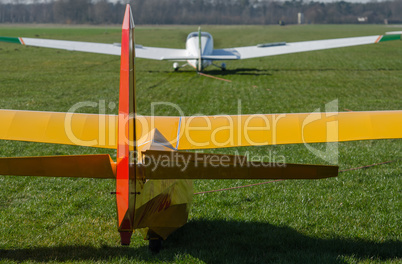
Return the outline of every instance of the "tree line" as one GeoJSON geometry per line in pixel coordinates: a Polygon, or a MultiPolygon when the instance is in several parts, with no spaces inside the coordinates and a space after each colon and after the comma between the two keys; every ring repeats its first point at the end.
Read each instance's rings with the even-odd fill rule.
{"type": "Polygon", "coordinates": [[[359,23],[357,17],[363,17],[365,23],[384,23],[385,19],[392,23],[402,23],[402,0],[391,0],[383,2],[353,3],[342,1],[329,3],[313,2],[303,2],[303,0],[280,1],[274,0],[127,0],[123,2],[112,3],[105,0],[49,0],[45,2],[34,0],[28,4],[22,3],[17,0],[11,4],[0,4],[0,23],[51,23],[74,24],[121,24],[126,3],[131,3],[136,24],[186,24],[190,25],[197,24],[277,24],[279,20],[291,25],[298,22],[297,17],[298,12],[304,13],[304,23],[326,24],[359,23]]]}

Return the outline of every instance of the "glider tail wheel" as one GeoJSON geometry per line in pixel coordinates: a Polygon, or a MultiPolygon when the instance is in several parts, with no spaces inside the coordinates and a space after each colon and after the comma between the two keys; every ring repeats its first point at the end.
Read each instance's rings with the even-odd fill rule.
{"type": "Polygon", "coordinates": [[[156,238],[154,239],[150,239],[149,242],[149,250],[153,253],[158,254],[162,247],[162,239],[160,238],[156,238]]]}

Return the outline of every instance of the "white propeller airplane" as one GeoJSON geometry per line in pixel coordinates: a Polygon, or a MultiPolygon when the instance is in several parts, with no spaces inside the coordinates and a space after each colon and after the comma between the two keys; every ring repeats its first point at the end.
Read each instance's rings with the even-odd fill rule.
{"type": "MultiPolygon", "coordinates": [[[[204,32],[199,28],[198,32],[193,32],[188,35],[185,49],[179,49],[152,47],[148,47],[140,45],[135,45],[137,58],[160,60],[183,61],[188,62],[180,66],[177,61],[172,65],[175,71],[182,67],[189,65],[193,67],[200,72],[212,64],[226,71],[226,64],[222,63],[220,66],[213,64],[214,61],[235,60],[270,56],[302,52],[353,46],[371,44],[392,40],[401,40],[401,34],[392,34],[344,38],[321,40],[297,42],[288,43],[284,42],[280,42],[260,44],[253,46],[218,49],[214,49],[213,38],[211,34],[204,32]]],[[[108,44],[74,41],[54,40],[46,39],[14,37],[0,37],[0,41],[17,43],[29,46],[43,47],[85,52],[115,55],[121,56],[121,47],[120,43],[108,44]]]]}

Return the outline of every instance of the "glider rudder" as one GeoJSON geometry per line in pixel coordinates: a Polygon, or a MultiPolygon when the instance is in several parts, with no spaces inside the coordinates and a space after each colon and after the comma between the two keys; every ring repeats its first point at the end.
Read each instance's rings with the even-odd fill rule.
{"type": "Polygon", "coordinates": [[[134,142],[135,138],[135,122],[133,121],[135,117],[135,85],[134,62],[135,53],[134,36],[134,23],[130,6],[127,4],[122,27],[121,54],[120,86],[118,124],[117,163],[116,190],[117,216],[118,220],[118,229],[120,233],[122,245],[129,245],[133,228],[135,204],[135,181],[136,163],[129,160],[135,156],[135,143],[131,147],[129,142],[134,142]],[[133,168],[130,164],[134,164],[133,168]]]}

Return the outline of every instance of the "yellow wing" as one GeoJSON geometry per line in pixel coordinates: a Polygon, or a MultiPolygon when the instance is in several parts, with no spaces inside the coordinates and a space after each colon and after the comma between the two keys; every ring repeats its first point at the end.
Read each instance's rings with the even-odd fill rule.
{"type": "MultiPolygon", "coordinates": [[[[0,110],[0,138],[4,140],[12,140],[73,145],[100,147],[103,139],[105,141],[112,137],[115,142],[116,130],[116,117],[114,116],[97,115],[91,114],[75,114],[51,112],[30,111],[8,110],[0,110]],[[105,129],[110,127],[112,129],[105,129]]],[[[113,148],[116,146],[108,146],[113,148]]]]}
{"type": "MultiPolygon", "coordinates": [[[[309,113],[237,115],[203,116],[181,117],[141,116],[137,117],[137,136],[139,140],[155,128],[160,132],[176,150],[218,148],[244,146],[330,142],[376,139],[402,138],[402,111],[393,111],[342,112],[336,113],[309,113]]],[[[105,115],[7,110],[0,110],[0,139],[74,145],[116,149],[116,143],[117,115],[105,115]]]]}
{"type": "Polygon", "coordinates": [[[288,144],[334,142],[359,140],[378,139],[402,138],[402,111],[368,111],[366,112],[313,113],[272,114],[229,116],[210,116],[186,117],[182,122],[178,144],[178,149],[198,149],[264,145],[288,144]]]}
{"type": "MultiPolygon", "coordinates": [[[[117,131],[117,115],[107,115],[72,113],[50,112],[14,110],[0,110],[0,139],[5,140],[12,140],[47,143],[74,145],[103,148],[116,149],[117,131]]],[[[137,123],[138,137],[140,138],[152,130],[151,125],[163,132],[166,137],[173,140],[176,138],[180,117],[145,117],[137,116],[137,123]]]]}

